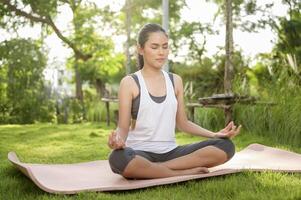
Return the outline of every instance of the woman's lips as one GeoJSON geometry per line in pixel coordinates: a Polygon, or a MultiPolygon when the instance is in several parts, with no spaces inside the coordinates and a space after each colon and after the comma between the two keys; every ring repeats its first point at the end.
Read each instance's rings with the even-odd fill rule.
{"type": "Polygon", "coordinates": [[[165,58],[164,58],[155,59],[159,62],[164,62],[165,60],[165,58]]]}

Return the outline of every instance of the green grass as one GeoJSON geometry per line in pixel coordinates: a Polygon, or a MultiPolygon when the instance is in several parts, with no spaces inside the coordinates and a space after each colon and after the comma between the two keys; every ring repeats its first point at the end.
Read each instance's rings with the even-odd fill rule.
{"type": "MultiPolygon", "coordinates": [[[[88,161],[102,159],[106,159],[110,151],[106,144],[107,136],[113,127],[107,127],[103,124],[87,124],[65,125],[37,124],[35,125],[0,125],[0,199],[6,200],[13,199],[106,199],[215,199],[301,199],[301,174],[262,172],[264,173],[247,172],[175,184],[121,192],[87,192],[74,195],[55,195],[44,192],[36,186],[10,164],[7,159],[7,153],[12,150],[16,152],[22,161],[36,163],[71,163],[88,161]]],[[[234,139],[237,149],[239,150],[254,142],[260,143],[301,153],[301,148],[283,144],[279,145],[276,140],[271,139],[245,132],[234,139]]],[[[179,144],[183,144],[198,141],[199,138],[180,133],[177,133],[177,140],[179,144]]]]}

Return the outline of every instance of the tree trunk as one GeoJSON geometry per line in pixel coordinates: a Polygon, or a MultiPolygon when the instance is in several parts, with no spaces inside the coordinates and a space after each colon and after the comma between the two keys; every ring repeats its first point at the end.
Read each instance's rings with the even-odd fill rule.
{"type": "MultiPolygon", "coordinates": [[[[167,33],[168,35],[169,31],[169,0],[162,0],[162,13],[163,11],[162,20],[162,26],[165,30],[167,33]]],[[[167,60],[164,66],[164,70],[168,72],[169,71],[169,67],[168,60],[167,60]]]]}
{"type": "Polygon", "coordinates": [[[96,79],[95,84],[96,90],[99,97],[100,98],[104,97],[109,98],[109,94],[105,87],[105,83],[103,83],[103,81],[99,79],[96,79]]]}
{"type": "Polygon", "coordinates": [[[82,84],[81,75],[78,68],[78,59],[76,55],[75,58],[75,62],[74,66],[75,74],[75,84],[76,94],[76,98],[82,102],[83,102],[83,97],[82,84]]]}
{"type": "Polygon", "coordinates": [[[131,26],[131,2],[130,0],[126,0],[126,4],[125,8],[126,14],[126,26],[127,34],[127,38],[125,46],[126,62],[126,74],[129,74],[131,72],[131,68],[130,63],[131,63],[130,56],[129,47],[130,49],[130,42],[131,26]]]}
{"type": "MultiPolygon", "coordinates": [[[[225,42],[226,60],[225,65],[224,84],[224,90],[226,95],[232,95],[232,86],[231,82],[234,78],[233,73],[233,65],[232,61],[233,53],[233,32],[232,13],[232,0],[226,0],[226,9],[225,13],[226,23],[226,38],[225,42]]],[[[232,110],[231,108],[229,109],[225,109],[225,123],[228,124],[232,119],[232,110]]]]}
{"type": "MultiPolygon", "coordinates": [[[[82,82],[81,75],[79,69],[79,59],[80,59],[79,55],[75,53],[74,56],[75,61],[74,64],[75,78],[76,98],[82,103],[83,103],[83,99],[82,82]]],[[[80,28],[76,22],[75,20],[76,18],[77,13],[77,9],[80,5],[80,2],[70,1],[70,5],[73,15],[73,17],[72,21],[74,28],[74,32],[75,38],[80,34],[78,33],[80,28]]],[[[76,43],[76,40],[75,41],[76,43]]]]}

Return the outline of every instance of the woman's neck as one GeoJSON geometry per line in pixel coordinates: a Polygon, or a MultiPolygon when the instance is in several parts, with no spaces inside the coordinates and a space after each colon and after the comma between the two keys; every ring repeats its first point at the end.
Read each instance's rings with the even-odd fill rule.
{"type": "Polygon", "coordinates": [[[145,76],[143,77],[154,77],[161,76],[161,68],[155,68],[145,66],[141,69],[141,73],[145,76]]]}

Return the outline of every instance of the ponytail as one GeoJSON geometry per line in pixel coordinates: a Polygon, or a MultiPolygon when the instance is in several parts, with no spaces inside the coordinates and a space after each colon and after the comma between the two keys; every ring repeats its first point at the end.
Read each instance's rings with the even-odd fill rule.
{"type": "Polygon", "coordinates": [[[138,53],[138,60],[137,65],[139,70],[143,68],[144,64],[144,60],[142,55],[138,53]]]}

